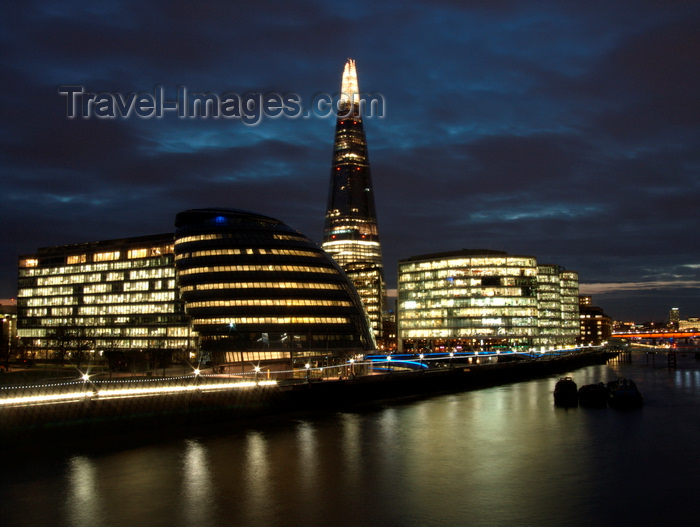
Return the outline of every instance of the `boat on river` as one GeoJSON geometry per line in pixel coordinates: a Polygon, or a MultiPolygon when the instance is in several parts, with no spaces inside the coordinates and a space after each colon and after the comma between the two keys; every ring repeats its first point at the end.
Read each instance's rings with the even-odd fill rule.
{"type": "Polygon", "coordinates": [[[600,383],[585,385],[578,389],[578,394],[579,404],[586,407],[599,408],[607,407],[609,398],[609,392],[607,386],[602,382],[598,382],[600,383]]]}
{"type": "Polygon", "coordinates": [[[616,380],[608,382],[607,386],[609,394],[609,404],[613,407],[622,409],[637,408],[643,406],[643,397],[636,385],[632,380],[624,378],[620,378],[616,380]]]}
{"type": "Polygon", "coordinates": [[[578,406],[578,391],[577,386],[571,377],[562,377],[556,383],[554,391],[554,401],[555,405],[565,407],[573,407],[578,406]]]}

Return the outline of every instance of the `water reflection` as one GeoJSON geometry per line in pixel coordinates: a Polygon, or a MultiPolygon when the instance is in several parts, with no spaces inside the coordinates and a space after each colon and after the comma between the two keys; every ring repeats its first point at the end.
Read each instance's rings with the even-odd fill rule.
{"type": "Polygon", "coordinates": [[[77,456],[69,459],[67,476],[68,482],[68,492],[66,504],[68,516],[71,520],[71,524],[78,526],[94,527],[103,523],[103,514],[100,496],[100,490],[97,479],[97,469],[93,461],[84,456],[77,456]]]}
{"type": "Polygon", "coordinates": [[[700,363],[675,371],[642,362],[596,366],[562,374],[572,375],[579,385],[610,380],[618,376],[633,378],[645,395],[645,407],[638,411],[553,407],[552,391],[558,376],[348,413],[297,420],[281,420],[224,435],[126,450],[94,457],[74,456],[66,464],[39,472],[21,471],[22,478],[4,476],[0,483],[0,505],[4,525],[153,525],[174,526],[263,525],[271,527],[305,525],[393,525],[410,526],[468,525],[665,525],[669,509],[692,525],[700,510],[692,496],[677,490],[700,487],[700,462],[695,455],[700,430],[700,363]]]}
{"type": "MultiPolygon", "coordinates": [[[[270,476],[270,456],[268,452],[268,442],[264,434],[258,431],[252,431],[246,434],[243,447],[244,461],[242,472],[242,477],[238,482],[243,486],[244,500],[242,504],[245,508],[242,512],[247,515],[246,524],[260,523],[261,519],[270,509],[273,505],[274,500],[270,496],[270,488],[272,484],[270,476]]],[[[231,450],[228,455],[235,455],[235,450],[231,450]]]]}
{"type": "Polygon", "coordinates": [[[196,440],[186,440],[182,467],[183,475],[183,511],[189,525],[210,525],[213,517],[212,510],[214,506],[214,491],[205,447],[196,440]]]}

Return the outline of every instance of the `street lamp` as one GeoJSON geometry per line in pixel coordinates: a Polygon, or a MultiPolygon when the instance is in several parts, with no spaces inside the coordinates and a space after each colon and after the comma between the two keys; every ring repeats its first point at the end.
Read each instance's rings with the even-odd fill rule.
{"type": "Polygon", "coordinates": [[[387,359],[389,371],[390,373],[392,372],[391,363],[392,358],[391,355],[387,355],[387,359]]]}
{"type": "Polygon", "coordinates": [[[310,363],[306,363],[305,365],[306,371],[306,377],[308,383],[309,379],[311,365],[310,363]]]}
{"type": "Polygon", "coordinates": [[[422,371],[423,367],[424,354],[421,353],[419,356],[421,368],[422,371]]]}
{"type": "Polygon", "coordinates": [[[258,365],[254,367],[255,377],[255,381],[257,385],[258,379],[258,374],[260,373],[261,369],[259,365],[258,365]]]}

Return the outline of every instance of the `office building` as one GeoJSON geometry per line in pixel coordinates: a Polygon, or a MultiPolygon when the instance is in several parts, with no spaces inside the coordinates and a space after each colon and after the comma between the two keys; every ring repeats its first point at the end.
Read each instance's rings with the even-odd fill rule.
{"type": "Polygon", "coordinates": [[[249,212],[229,209],[198,209],[181,212],[176,216],[175,259],[179,287],[194,328],[200,336],[203,353],[215,364],[238,363],[249,369],[259,364],[295,367],[308,361],[344,362],[349,358],[377,347],[358,293],[338,264],[308,238],[276,219],[249,212]]]}
{"type": "Polygon", "coordinates": [[[579,295],[579,314],[580,322],[578,343],[584,345],[599,345],[609,340],[611,336],[613,324],[611,318],[605,314],[602,308],[593,305],[591,295],[579,295]]]}
{"type": "Polygon", "coordinates": [[[458,251],[417,256],[400,260],[398,274],[398,350],[411,351],[444,349],[489,350],[573,345],[578,334],[578,275],[553,265],[538,266],[535,256],[510,255],[502,251],[479,250],[462,250],[458,251]],[[575,290],[575,303],[572,307],[572,296],[575,290]]]}
{"type": "Polygon", "coordinates": [[[672,329],[677,329],[679,328],[680,316],[680,312],[679,308],[671,308],[669,314],[669,327],[672,329]]]}
{"type": "Polygon", "coordinates": [[[186,360],[196,347],[196,337],[191,328],[176,286],[173,247],[173,234],[164,234],[40,248],[36,253],[19,257],[18,306],[18,336],[34,358],[65,360],[79,354],[86,361],[97,356],[106,358],[114,369],[140,369],[159,366],[176,358],[186,360]]]}
{"type": "Polygon", "coordinates": [[[341,94],[337,119],[327,208],[322,246],[348,274],[353,281],[367,310],[375,335],[381,338],[382,324],[386,298],[381,249],[379,238],[367,144],[363,124],[355,60],[348,60],[344,69],[341,86],[341,94]]]}

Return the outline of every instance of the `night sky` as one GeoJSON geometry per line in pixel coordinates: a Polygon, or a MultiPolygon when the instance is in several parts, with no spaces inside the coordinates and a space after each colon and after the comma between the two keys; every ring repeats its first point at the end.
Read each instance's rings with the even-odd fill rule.
{"type": "Polygon", "coordinates": [[[320,243],[328,191],[335,119],[265,117],[255,126],[233,118],[180,118],[172,111],[161,118],[67,118],[66,97],[59,94],[59,86],[82,86],[89,93],[150,94],[160,85],[171,100],[182,85],[192,92],[298,94],[305,107],[316,93],[338,94],[345,59],[356,58],[361,92],[383,96],[386,116],[364,119],[389,288],[395,288],[397,261],[408,256],[467,248],[483,248],[536,256],[540,263],[555,263],[580,273],[581,289],[615,319],[666,320],[670,307],[680,307],[681,317],[700,316],[700,234],[698,197],[700,178],[700,2],[667,0],[539,1],[532,0],[339,2],[163,2],[5,2],[0,20],[2,83],[0,134],[0,298],[16,297],[17,256],[44,246],[171,232],[177,211],[212,206],[246,209],[280,219],[320,243]]]}

